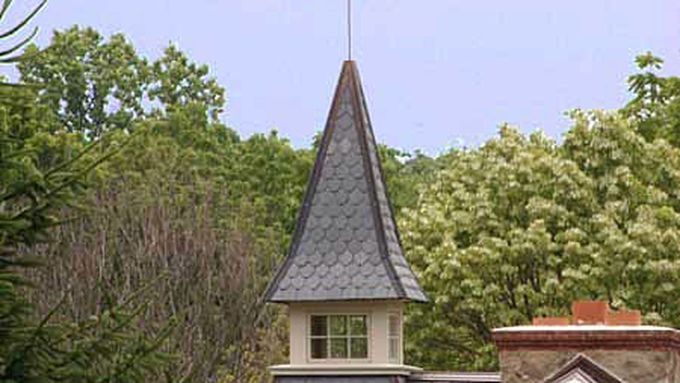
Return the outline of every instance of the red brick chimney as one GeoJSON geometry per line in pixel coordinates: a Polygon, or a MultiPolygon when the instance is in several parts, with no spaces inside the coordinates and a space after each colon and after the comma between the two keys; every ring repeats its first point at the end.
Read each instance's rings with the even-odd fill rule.
{"type": "Polygon", "coordinates": [[[541,317],[533,319],[533,325],[502,328],[493,330],[493,338],[499,350],[502,382],[540,383],[563,382],[556,377],[597,371],[598,376],[584,378],[599,382],[629,382],[642,383],[677,382],[680,377],[680,331],[671,328],[642,325],[640,310],[611,310],[605,301],[575,301],[572,305],[572,315],[563,317],[541,317]],[[571,368],[576,372],[565,371],[571,368]]]}
{"type": "Polygon", "coordinates": [[[539,317],[533,318],[533,325],[538,326],[554,326],[577,325],[598,325],[621,326],[637,326],[641,325],[641,313],[637,310],[622,310],[614,311],[610,309],[605,301],[580,300],[572,303],[572,317],[539,317]]]}

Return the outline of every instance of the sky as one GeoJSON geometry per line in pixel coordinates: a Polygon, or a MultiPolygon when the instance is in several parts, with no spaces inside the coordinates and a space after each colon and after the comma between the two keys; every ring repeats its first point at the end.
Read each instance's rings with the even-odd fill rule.
{"type": "MultiPolygon", "coordinates": [[[[491,0],[352,0],[353,56],[359,67],[376,137],[383,143],[409,151],[419,149],[433,155],[453,146],[477,146],[495,135],[501,123],[511,123],[525,132],[542,131],[558,140],[571,124],[563,113],[571,109],[611,109],[620,107],[630,98],[625,79],[636,70],[633,60],[637,54],[650,51],[666,60],[664,74],[680,75],[680,0],[571,0],[567,1],[491,0]]],[[[228,102],[222,121],[245,136],[275,129],[297,147],[308,147],[315,133],[323,128],[342,61],[347,59],[346,0],[51,0],[33,24],[42,28],[36,42],[43,47],[49,42],[52,29],[63,29],[75,24],[94,27],[106,35],[122,31],[143,55],[155,59],[169,43],[174,43],[195,61],[209,65],[211,72],[226,89],[228,102]]],[[[15,18],[38,0],[16,0],[9,18],[15,18]]]]}

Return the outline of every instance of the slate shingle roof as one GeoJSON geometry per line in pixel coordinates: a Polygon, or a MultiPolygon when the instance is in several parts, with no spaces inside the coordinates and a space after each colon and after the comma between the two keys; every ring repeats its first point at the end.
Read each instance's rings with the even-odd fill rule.
{"type": "Polygon", "coordinates": [[[317,157],[297,224],[289,253],[266,292],[265,298],[272,302],[387,299],[427,300],[404,256],[387,194],[368,113],[356,66],[353,61],[346,61],[343,66],[317,157]]]}

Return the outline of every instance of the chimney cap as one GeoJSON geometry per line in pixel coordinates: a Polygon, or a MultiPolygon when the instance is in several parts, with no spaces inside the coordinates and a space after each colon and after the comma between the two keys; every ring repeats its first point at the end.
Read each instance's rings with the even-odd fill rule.
{"type": "Polygon", "coordinates": [[[534,326],[565,326],[569,325],[582,326],[586,325],[615,326],[642,326],[642,321],[641,312],[637,310],[620,309],[615,311],[610,309],[607,301],[589,300],[577,300],[572,303],[572,317],[537,317],[532,320],[534,326]]]}

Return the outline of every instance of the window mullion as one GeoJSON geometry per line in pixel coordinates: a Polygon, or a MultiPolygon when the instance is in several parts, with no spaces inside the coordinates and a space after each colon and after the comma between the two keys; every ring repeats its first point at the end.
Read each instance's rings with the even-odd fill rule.
{"type": "Polygon", "coordinates": [[[331,317],[329,314],[327,317],[327,329],[326,333],[327,341],[326,340],[327,346],[327,354],[326,358],[328,359],[332,359],[331,348],[331,338],[332,340],[331,331],[331,317]]]}
{"type": "Polygon", "coordinates": [[[348,359],[351,359],[351,327],[350,316],[346,314],[345,318],[346,328],[346,342],[345,340],[346,346],[346,356],[344,356],[348,359]]]}
{"type": "MultiPolygon", "coordinates": [[[[346,360],[367,358],[368,354],[367,350],[370,331],[367,329],[368,325],[368,319],[366,315],[336,313],[336,314],[317,315],[318,317],[317,324],[325,319],[325,334],[313,335],[310,332],[308,342],[311,346],[316,339],[316,344],[321,347],[321,342],[325,341],[325,359],[330,360],[346,360]],[[340,346],[344,342],[344,347],[340,346]]],[[[317,353],[320,353],[323,349],[317,347],[317,353]]],[[[321,329],[317,327],[319,333],[321,329]]]]}

